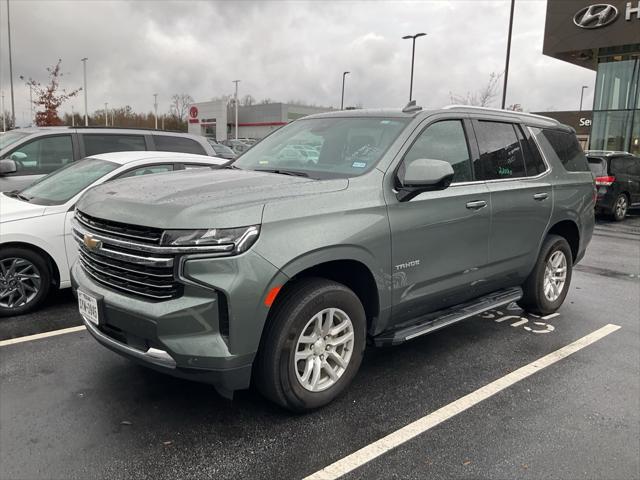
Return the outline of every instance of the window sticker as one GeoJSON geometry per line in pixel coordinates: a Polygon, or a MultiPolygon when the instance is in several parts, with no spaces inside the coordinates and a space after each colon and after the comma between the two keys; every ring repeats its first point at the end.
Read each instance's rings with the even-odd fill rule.
{"type": "Polygon", "coordinates": [[[353,162],[352,164],[352,168],[365,168],[367,164],[365,163],[367,162],[353,162]]]}

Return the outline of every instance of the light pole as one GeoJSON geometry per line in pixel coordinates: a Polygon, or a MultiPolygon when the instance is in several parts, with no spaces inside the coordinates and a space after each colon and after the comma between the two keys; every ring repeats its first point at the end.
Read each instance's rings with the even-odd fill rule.
{"type": "Polygon", "coordinates": [[[156,131],[158,128],[158,124],[157,107],[158,109],[157,98],[158,94],[156,93],[153,94],[154,98],[154,108],[155,126],[156,131]]]}
{"type": "Polygon", "coordinates": [[[83,63],[83,67],[84,89],[84,116],[85,126],[88,126],[88,122],[87,91],[87,78],[86,63],[88,59],[87,57],[80,59],[83,63]]]}
{"type": "Polygon", "coordinates": [[[75,116],[74,107],[72,103],[71,107],[72,117],[72,127],[75,127],[75,116]]]}
{"type": "Polygon", "coordinates": [[[6,120],[5,116],[4,99],[4,91],[2,91],[0,95],[1,95],[1,99],[0,110],[2,117],[2,129],[3,133],[6,132],[6,120]]]}
{"type": "Polygon", "coordinates": [[[342,86],[341,105],[341,110],[345,109],[344,108],[344,97],[345,81],[346,75],[350,74],[350,72],[349,71],[345,71],[344,73],[343,71],[342,86]]]}
{"type": "Polygon", "coordinates": [[[579,111],[582,111],[583,102],[584,90],[588,88],[588,86],[584,85],[583,85],[581,89],[580,106],[579,111]]]}
{"type": "Polygon", "coordinates": [[[11,103],[12,127],[16,128],[15,114],[14,93],[13,81],[12,64],[12,55],[11,38],[10,15],[10,11],[9,0],[6,1],[7,17],[8,41],[9,74],[10,78],[10,91],[11,103]]]}
{"type": "Polygon", "coordinates": [[[238,137],[238,84],[241,80],[234,80],[233,83],[235,83],[234,106],[235,104],[235,138],[237,141],[238,137]]]}
{"type": "Polygon", "coordinates": [[[108,125],[108,102],[105,102],[104,105],[105,123],[105,127],[109,126],[108,125]]]}
{"type": "Polygon", "coordinates": [[[24,81],[25,81],[25,85],[29,87],[29,94],[30,116],[30,125],[34,125],[34,111],[32,94],[33,86],[30,82],[26,82],[24,76],[20,74],[19,78],[24,81]]]}
{"type": "Polygon", "coordinates": [[[511,42],[514,12],[515,0],[511,0],[511,4],[509,24],[507,44],[507,48],[505,64],[504,79],[502,101],[501,108],[505,110],[507,87],[510,56],[511,42]]]}
{"type": "Polygon", "coordinates": [[[412,39],[412,50],[411,69],[410,88],[409,97],[409,101],[413,100],[412,99],[412,93],[413,79],[414,69],[415,47],[415,42],[418,37],[424,36],[428,35],[425,33],[418,33],[414,35],[407,35],[402,37],[402,39],[412,39]]]}

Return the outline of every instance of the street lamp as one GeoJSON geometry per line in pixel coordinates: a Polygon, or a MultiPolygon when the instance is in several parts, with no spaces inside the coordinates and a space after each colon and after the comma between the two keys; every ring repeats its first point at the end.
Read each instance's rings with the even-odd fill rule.
{"type": "Polygon", "coordinates": [[[588,88],[588,86],[584,85],[583,85],[581,89],[580,106],[579,111],[582,111],[583,102],[584,90],[588,88]]]}
{"type": "Polygon", "coordinates": [[[25,81],[25,78],[22,74],[18,77],[25,82],[25,86],[26,84],[29,88],[29,90],[30,96],[29,94],[30,114],[30,125],[34,125],[34,120],[33,101],[32,94],[33,86],[31,82],[29,82],[25,81]]]}
{"type": "Polygon", "coordinates": [[[153,94],[154,98],[154,108],[155,126],[156,131],[158,128],[158,123],[157,108],[158,110],[157,98],[158,94],[156,93],[153,94]]]}
{"type": "Polygon", "coordinates": [[[511,0],[510,16],[508,33],[507,46],[505,65],[504,78],[502,97],[501,108],[505,110],[508,77],[510,58],[511,43],[514,12],[515,0],[511,0]]]}
{"type": "Polygon", "coordinates": [[[84,93],[84,114],[85,126],[88,126],[88,118],[87,95],[87,78],[86,63],[88,59],[87,57],[80,59],[83,63],[84,93]]]}
{"type": "Polygon", "coordinates": [[[341,110],[345,109],[344,108],[344,97],[345,81],[345,76],[351,73],[349,71],[345,71],[344,73],[343,71],[342,86],[341,107],[341,110]]]}
{"type": "Polygon", "coordinates": [[[104,103],[105,109],[104,107],[105,119],[105,127],[109,126],[108,125],[108,102],[106,102],[104,103]]]}
{"type": "Polygon", "coordinates": [[[235,138],[237,141],[238,137],[238,84],[241,80],[234,80],[233,83],[235,83],[234,106],[235,104],[235,138]]]}
{"type": "Polygon", "coordinates": [[[412,94],[413,78],[414,68],[415,48],[415,44],[416,38],[428,35],[425,33],[418,33],[414,35],[407,35],[402,37],[402,39],[412,39],[412,48],[411,71],[410,86],[409,101],[413,100],[412,99],[412,94]]]}

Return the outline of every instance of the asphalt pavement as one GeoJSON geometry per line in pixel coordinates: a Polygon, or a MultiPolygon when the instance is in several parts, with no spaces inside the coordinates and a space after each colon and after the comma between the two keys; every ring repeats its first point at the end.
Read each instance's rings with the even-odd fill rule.
{"type": "MultiPolygon", "coordinates": [[[[619,223],[600,222],[586,256],[574,273],[570,292],[558,315],[544,320],[526,314],[513,306],[487,313],[428,336],[392,348],[368,349],[360,373],[346,394],[327,407],[307,415],[293,415],[269,403],[254,391],[239,392],[233,402],[220,398],[211,387],[166,376],[133,364],[100,346],[84,331],[0,346],[0,478],[230,478],[300,479],[495,381],[612,323],[622,328],[505,389],[349,472],[344,478],[355,479],[493,478],[640,479],[640,214],[619,223]]],[[[14,338],[81,324],[72,295],[61,291],[39,313],[0,320],[1,339],[14,338]]]]}

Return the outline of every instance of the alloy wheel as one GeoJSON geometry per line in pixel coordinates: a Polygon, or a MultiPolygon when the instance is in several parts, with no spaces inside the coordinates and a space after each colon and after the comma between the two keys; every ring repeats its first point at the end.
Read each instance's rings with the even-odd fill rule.
{"type": "Polygon", "coordinates": [[[566,282],[567,272],[567,259],[564,253],[560,250],[556,250],[549,258],[545,267],[543,286],[544,295],[550,302],[554,302],[561,296],[566,282]]]}
{"type": "Polygon", "coordinates": [[[32,301],[37,295],[41,287],[41,278],[39,270],[33,263],[26,259],[15,257],[10,257],[0,260],[0,307],[11,309],[20,307],[25,305],[32,301]]]}
{"type": "Polygon", "coordinates": [[[333,386],[345,372],[350,362],[354,346],[354,328],[350,317],[342,310],[335,308],[328,308],[319,312],[312,317],[303,329],[297,341],[294,360],[294,366],[297,378],[303,388],[313,392],[320,392],[333,386]]]}
{"type": "Polygon", "coordinates": [[[615,206],[615,214],[617,218],[624,218],[626,214],[628,206],[628,204],[627,199],[625,195],[620,195],[620,196],[617,200],[615,206]]]}

